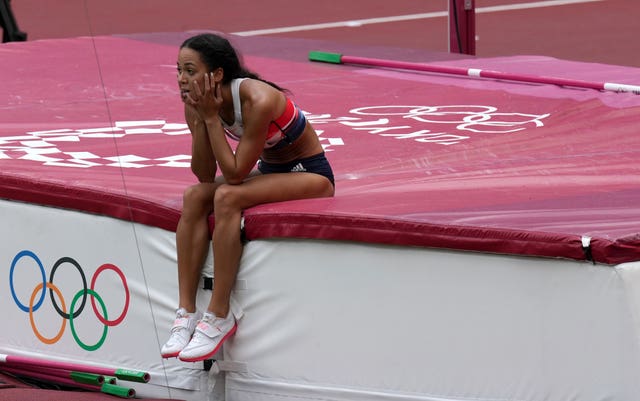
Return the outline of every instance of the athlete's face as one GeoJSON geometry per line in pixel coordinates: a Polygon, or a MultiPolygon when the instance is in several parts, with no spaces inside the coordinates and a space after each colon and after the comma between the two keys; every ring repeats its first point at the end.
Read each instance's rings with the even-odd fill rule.
{"type": "Polygon", "coordinates": [[[207,67],[202,60],[198,52],[189,48],[182,48],[179,52],[177,64],[177,77],[181,98],[184,101],[191,90],[193,90],[193,83],[196,82],[203,89],[204,77],[208,71],[207,67]]]}

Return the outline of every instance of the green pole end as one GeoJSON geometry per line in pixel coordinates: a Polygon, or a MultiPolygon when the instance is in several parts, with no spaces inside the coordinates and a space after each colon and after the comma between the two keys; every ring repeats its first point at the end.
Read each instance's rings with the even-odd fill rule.
{"type": "Polygon", "coordinates": [[[114,376],[104,376],[104,382],[107,383],[112,384],[116,384],[117,378],[114,376]]]}
{"type": "Polygon", "coordinates": [[[135,390],[131,388],[122,387],[120,386],[107,383],[104,383],[101,388],[101,392],[123,398],[131,398],[135,397],[135,390]]]}
{"type": "Polygon", "coordinates": [[[114,375],[115,377],[122,380],[135,382],[146,383],[150,380],[150,375],[145,372],[136,371],[124,369],[116,369],[114,375]]]}
{"type": "Polygon", "coordinates": [[[74,382],[80,383],[100,386],[106,381],[102,375],[93,374],[84,372],[80,372],[72,371],[70,373],[70,377],[74,382]]]}
{"type": "Polygon", "coordinates": [[[330,63],[337,64],[342,64],[341,59],[342,55],[337,53],[333,53],[317,51],[311,51],[309,54],[309,60],[314,61],[330,63]]]}

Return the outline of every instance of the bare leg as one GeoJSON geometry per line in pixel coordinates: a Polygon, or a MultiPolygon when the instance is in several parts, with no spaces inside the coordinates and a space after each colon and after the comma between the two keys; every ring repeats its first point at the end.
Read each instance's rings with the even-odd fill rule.
{"type": "Polygon", "coordinates": [[[176,241],[178,264],[179,298],[179,306],[169,339],[161,348],[161,354],[163,358],[178,357],[191,340],[201,315],[196,309],[196,297],[203,263],[208,249],[209,239],[209,229],[208,220],[213,208],[213,199],[215,191],[219,184],[209,183],[201,183],[186,189],[184,193],[183,210],[176,232],[176,241]]]}
{"type": "Polygon", "coordinates": [[[196,296],[202,267],[209,248],[209,233],[208,218],[213,209],[213,200],[216,187],[220,184],[206,183],[201,183],[188,188],[184,193],[183,211],[177,227],[176,236],[178,267],[179,293],[179,306],[190,312],[196,312],[196,296]]]}
{"type": "Polygon", "coordinates": [[[240,236],[240,229],[242,209],[238,207],[238,201],[233,199],[235,191],[232,186],[225,185],[220,187],[216,193],[214,203],[215,223],[213,235],[214,275],[214,288],[208,310],[219,317],[226,317],[229,310],[230,295],[235,283],[243,248],[240,236]]]}
{"type": "MultiPolygon", "coordinates": [[[[330,181],[322,176],[310,173],[285,173],[255,176],[237,185],[222,184],[214,189],[213,204],[215,223],[213,238],[214,264],[214,286],[208,309],[197,327],[188,345],[179,352],[178,358],[187,362],[194,362],[212,357],[220,348],[226,339],[235,333],[237,326],[235,318],[230,312],[230,296],[235,283],[243,248],[240,238],[240,226],[242,211],[249,207],[263,203],[306,198],[332,196],[334,191],[330,181]]],[[[196,213],[201,215],[208,209],[204,208],[196,213]]],[[[203,243],[199,238],[198,247],[203,243]]],[[[185,291],[192,289],[185,286],[185,291]]],[[[193,279],[190,275],[187,280],[193,279]]]]}
{"type": "Polygon", "coordinates": [[[271,174],[257,176],[239,185],[222,185],[217,188],[214,199],[215,225],[213,235],[214,263],[214,287],[208,310],[218,317],[227,317],[230,305],[230,295],[235,283],[243,248],[240,238],[240,226],[242,211],[252,206],[265,203],[297,199],[325,197],[332,196],[334,192],[333,187],[327,179],[319,175],[308,173],[286,173],[284,174],[271,174]]]}

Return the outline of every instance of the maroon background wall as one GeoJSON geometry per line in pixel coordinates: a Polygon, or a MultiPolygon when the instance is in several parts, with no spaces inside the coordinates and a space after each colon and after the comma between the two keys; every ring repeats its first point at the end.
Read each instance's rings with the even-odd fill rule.
{"type": "MultiPolygon", "coordinates": [[[[78,36],[151,32],[179,32],[188,30],[211,29],[229,33],[261,29],[446,11],[448,0],[356,0],[352,1],[282,0],[262,1],[240,0],[134,0],[12,0],[14,13],[22,30],[27,32],[30,40],[78,36]]],[[[518,4],[522,5],[544,3],[536,0],[476,0],[477,55],[482,57],[529,54],[543,55],[572,60],[632,66],[640,66],[640,43],[637,39],[640,2],[635,0],[606,0],[506,11],[492,11],[491,7],[518,4]]],[[[331,40],[354,44],[402,47],[436,51],[448,51],[447,17],[439,17],[350,27],[320,29],[277,34],[276,36],[331,40]]]]}

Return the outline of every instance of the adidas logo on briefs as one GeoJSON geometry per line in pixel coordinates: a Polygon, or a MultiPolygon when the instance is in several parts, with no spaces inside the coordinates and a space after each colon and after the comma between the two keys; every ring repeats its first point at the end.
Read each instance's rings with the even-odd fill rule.
{"type": "Polygon", "coordinates": [[[303,172],[307,171],[301,163],[299,163],[293,167],[290,171],[293,172],[303,172]]]}

